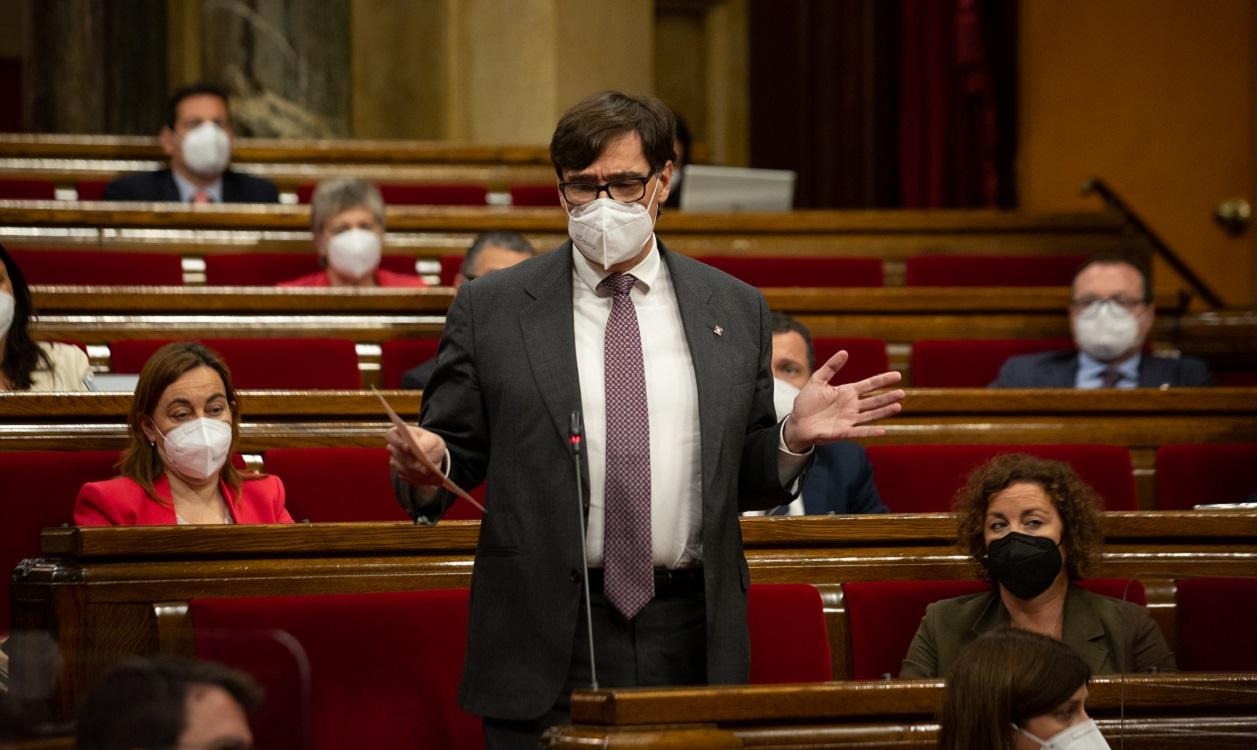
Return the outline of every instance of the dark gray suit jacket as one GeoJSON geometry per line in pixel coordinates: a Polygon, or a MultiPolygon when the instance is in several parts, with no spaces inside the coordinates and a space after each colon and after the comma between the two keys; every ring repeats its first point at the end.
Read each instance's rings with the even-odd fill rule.
{"type": "MultiPolygon", "coordinates": [[[[154,201],[177,202],[181,200],[171,169],[167,169],[129,174],[119,177],[108,184],[103,192],[103,200],[114,201],[154,201]]],[[[277,203],[279,199],[277,187],[269,180],[229,170],[223,173],[222,199],[224,203],[277,203]]]]}
{"type": "MultiPolygon", "coordinates": [[[[996,380],[989,385],[994,388],[1074,388],[1078,366],[1078,354],[1073,351],[1057,351],[1011,356],[1001,368],[996,380]]],[[[1158,388],[1163,385],[1178,387],[1213,386],[1214,379],[1206,364],[1201,360],[1187,356],[1176,359],[1155,356],[1145,353],[1141,359],[1139,371],[1139,387],[1158,388]]]]}
{"type": "MultiPolygon", "coordinates": [[[[503,719],[530,720],[550,709],[562,689],[569,667],[581,593],[581,555],[576,507],[576,477],[568,445],[570,414],[581,407],[573,323],[571,242],[557,249],[462,286],[447,316],[437,369],[428,381],[420,419],[423,426],[445,438],[451,458],[450,477],[466,489],[486,481],[486,515],[481,525],[472,580],[468,647],[459,703],[472,713],[503,719]]],[[[774,417],[770,314],[761,294],[752,287],[683,255],[670,254],[660,242],[659,249],[671,275],[696,374],[701,434],[702,542],[707,617],[708,679],[713,683],[744,683],[750,673],[746,597],[749,575],[741,542],[738,512],[775,506],[790,497],[778,480],[778,426],[774,417]]],[[[421,510],[434,521],[453,500],[442,490],[434,504],[421,510]]],[[[395,489],[403,505],[413,502],[412,488],[395,479],[395,489]]],[[[584,470],[583,498],[588,498],[588,470],[584,470]]]]}

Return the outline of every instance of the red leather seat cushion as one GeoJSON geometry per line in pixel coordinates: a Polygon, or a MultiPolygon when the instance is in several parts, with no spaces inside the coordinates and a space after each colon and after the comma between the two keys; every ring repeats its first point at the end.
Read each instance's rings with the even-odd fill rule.
{"type": "Polygon", "coordinates": [[[182,261],[179,255],[123,251],[100,251],[59,249],[11,250],[12,255],[30,284],[97,285],[183,285],[182,261]]]}
{"type": "Polygon", "coordinates": [[[881,260],[873,258],[820,257],[703,256],[696,259],[723,271],[753,286],[764,287],[874,287],[883,286],[883,272],[881,260]]]}
{"type": "Polygon", "coordinates": [[[521,185],[511,186],[509,190],[513,207],[556,207],[561,205],[557,188],[553,183],[544,185],[521,185]]]}
{"type": "Polygon", "coordinates": [[[748,590],[748,618],[751,642],[751,684],[823,682],[832,680],[832,662],[822,600],[818,590],[809,584],[752,584],[748,590]]]}
{"type": "Polygon", "coordinates": [[[114,467],[119,455],[114,451],[0,451],[0,529],[0,632],[7,632],[9,620],[11,574],[20,560],[41,556],[40,534],[43,529],[72,523],[74,503],[80,488],[84,483],[109,479],[116,475],[114,467]]]}
{"type": "Polygon", "coordinates": [[[955,287],[1030,286],[1071,286],[1077,268],[1085,261],[1085,256],[1061,255],[959,255],[948,254],[909,257],[905,264],[905,285],[910,286],[955,287]]]}
{"type": "MultiPolygon", "coordinates": [[[[201,342],[222,356],[230,371],[236,389],[360,389],[362,384],[354,342],[348,340],[311,338],[307,339],[206,339],[201,342]]],[[[118,373],[138,373],[153,353],[169,341],[159,340],[120,340],[111,343],[111,370],[118,373]]]]}
{"type": "Polygon", "coordinates": [[[1075,349],[1072,339],[1019,339],[1007,340],[991,339],[987,340],[919,340],[913,343],[911,353],[912,384],[916,387],[985,387],[995,380],[1002,365],[1011,356],[1036,352],[1075,349]]]}
{"type": "Polygon", "coordinates": [[[1125,447],[1104,445],[875,445],[867,447],[867,454],[874,468],[879,494],[893,512],[946,512],[951,510],[955,494],[969,473],[980,464],[997,454],[1019,452],[1069,463],[1083,480],[1092,486],[1100,496],[1106,510],[1136,510],[1136,497],[1130,453],[1125,447]]]}
{"type": "Polygon", "coordinates": [[[1172,444],[1159,447],[1156,456],[1158,508],[1162,510],[1189,509],[1197,504],[1239,502],[1253,497],[1257,492],[1257,443],[1210,443],[1206,444],[1172,444]]]}
{"type": "Polygon", "coordinates": [[[847,350],[849,357],[847,363],[830,382],[843,383],[855,382],[889,370],[889,365],[885,343],[879,339],[850,337],[813,337],[813,346],[818,368],[839,350],[847,350]]]}
{"type": "Polygon", "coordinates": [[[260,682],[267,691],[266,703],[252,718],[258,747],[339,750],[346,748],[482,748],[483,744],[481,721],[457,707],[456,698],[466,647],[468,591],[464,589],[357,594],[193,599],[189,604],[198,656],[244,670],[260,682]]]}
{"type": "Polygon", "coordinates": [[[55,200],[56,183],[50,180],[37,180],[13,178],[0,178],[0,200],[55,200]]]}
{"type": "MultiPolygon", "coordinates": [[[[385,203],[393,205],[463,205],[482,206],[486,204],[488,191],[484,186],[461,184],[432,184],[382,183],[377,186],[385,203]]],[[[297,194],[299,203],[308,204],[317,185],[311,184],[298,185],[297,194]]]]}
{"type": "Polygon", "coordinates": [[[436,338],[424,339],[401,339],[383,342],[381,346],[381,382],[385,389],[399,389],[404,372],[435,356],[439,347],[440,340],[436,338]]]}
{"type": "Polygon", "coordinates": [[[1178,666],[1185,671],[1207,671],[1250,672],[1257,671],[1257,640],[1254,636],[1254,624],[1257,620],[1257,577],[1214,578],[1178,579],[1176,599],[1178,643],[1175,651],[1178,666]]]}
{"type": "Polygon", "coordinates": [[[265,471],[279,477],[284,483],[288,511],[296,521],[330,522],[377,521],[406,521],[410,518],[395,500],[389,473],[389,456],[386,448],[339,447],[335,448],[303,448],[269,449],[264,454],[265,471]]]}

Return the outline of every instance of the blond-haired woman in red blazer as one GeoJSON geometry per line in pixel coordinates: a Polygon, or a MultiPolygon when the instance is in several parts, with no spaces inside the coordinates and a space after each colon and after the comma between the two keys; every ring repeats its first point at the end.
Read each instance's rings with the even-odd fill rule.
{"type": "Polygon", "coordinates": [[[120,476],[110,480],[84,484],[75,503],[74,519],[78,526],[273,523],[293,522],[285,508],[283,483],[275,476],[240,473],[228,460],[237,443],[239,431],[238,405],[228,369],[218,356],[198,342],[179,342],[164,346],[151,357],[140,374],[129,418],[130,441],[118,465],[120,476]]]}

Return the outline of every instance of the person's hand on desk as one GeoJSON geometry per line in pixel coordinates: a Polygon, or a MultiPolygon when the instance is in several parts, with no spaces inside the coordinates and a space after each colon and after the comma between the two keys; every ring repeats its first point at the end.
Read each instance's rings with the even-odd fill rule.
{"type": "Polygon", "coordinates": [[[404,481],[415,486],[442,486],[444,478],[440,471],[446,455],[445,441],[438,435],[418,427],[409,426],[405,428],[427,461],[416,455],[408,436],[402,432],[403,428],[395,426],[388,431],[385,436],[390,456],[390,468],[404,481]]]}
{"type": "Polygon", "coordinates": [[[784,437],[787,447],[793,452],[802,453],[812,446],[836,441],[881,436],[885,430],[868,424],[892,416],[901,410],[905,391],[897,389],[871,396],[872,392],[895,385],[902,379],[900,373],[892,371],[879,374],[858,382],[832,386],[829,382],[847,362],[848,352],[839,351],[813,373],[795,400],[784,429],[784,437]]]}

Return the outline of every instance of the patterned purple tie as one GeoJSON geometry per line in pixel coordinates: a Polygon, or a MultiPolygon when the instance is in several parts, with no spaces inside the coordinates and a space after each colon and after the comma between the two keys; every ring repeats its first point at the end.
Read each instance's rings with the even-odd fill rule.
{"type": "Polygon", "coordinates": [[[1117,367],[1106,367],[1102,374],[1102,387],[1107,389],[1116,388],[1123,378],[1122,372],[1117,367]]]}
{"type": "Polygon", "coordinates": [[[651,531],[651,488],[648,408],[641,340],[636,313],[629,294],[636,280],[632,275],[613,273],[599,284],[612,292],[612,309],[605,331],[606,467],[604,515],[604,592],[610,602],[628,619],[632,619],[654,595],[651,531]]]}

